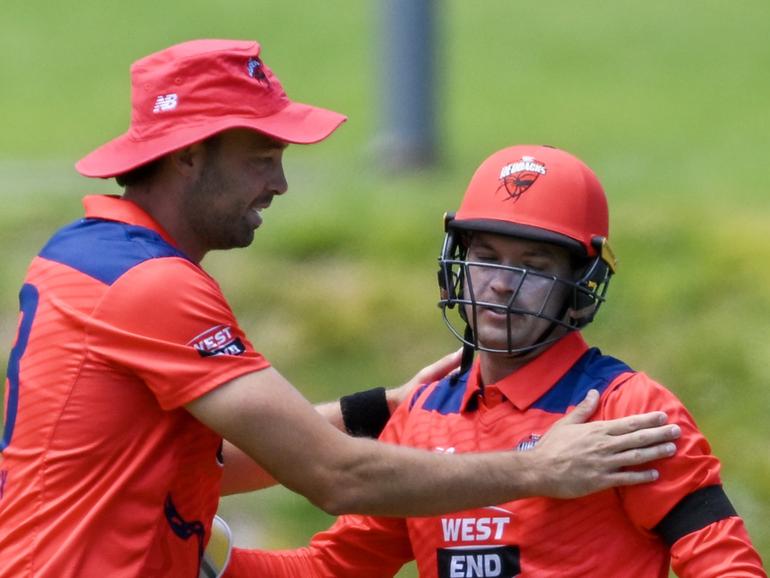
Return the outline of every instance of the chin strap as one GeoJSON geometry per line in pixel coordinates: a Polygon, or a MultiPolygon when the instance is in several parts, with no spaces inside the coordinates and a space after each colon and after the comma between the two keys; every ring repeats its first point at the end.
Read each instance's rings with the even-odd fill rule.
{"type": "Polygon", "coordinates": [[[472,329],[468,323],[466,326],[464,333],[464,343],[463,347],[460,367],[459,371],[454,374],[451,379],[453,384],[462,376],[466,374],[470,369],[472,365],[475,352],[475,348],[470,344],[475,342],[472,329]]]}

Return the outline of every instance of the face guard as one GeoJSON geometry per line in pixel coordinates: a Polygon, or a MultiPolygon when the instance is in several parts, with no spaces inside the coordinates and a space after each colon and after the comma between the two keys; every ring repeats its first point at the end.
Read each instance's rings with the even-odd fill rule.
{"type": "MultiPolygon", "coordinates": [[[[446,218],[446,234],[439,262],[439,284],[441,291],[440,306],[444,320],[451,332],[466,345],[476,350],[513,355],[522,354],[554,342],[563,336],[563,332],[554,332],[558,326],[570,331],[581,328],[591,322],[605,298],[609,280],[615,269],[615,261],[606,240],[599,236],[595,237],[596,256],[592,258],[577,253],[574,260],[579,264],[575,279],[567,279],[529,269],[467,260],[467,242],[474,228],[453,226],[455,217],[449,213],[446,218]],[[489,309],[505,315],[507,331],[507,348],[495,348],[484,346],[478,339],[477,322],[479,309],[489,309]],[[495,303],[481,300],[473,279],[479,280],[492,275],[504,275],[511,290],[506,303],[495,303]],[[547,320],[550,324],[531,344],[514,344],[513,321],[517,316],[528,316],[547,320]],[[539,298],[529,307],[524,307],[520,296],[525,290],[538,292],[539,298]]],[[[537,232],[527,235],[519,228],[517,238],[541,240],[537,232]]],[[[574,251],[574,245],[565,240],[561,245],[574,251]]],[[[489,228],[478,222],[479,229],[489,233],[489,228]]],[[[557,241],[554,236],[549,241],[557,241]]]]}
{"type": "Polygon", "coordinates": [[[465,344],[462,368],[468,369],[475,349],[510,355],[521,355],[558,340],[568,330],[580,329],[592,321],[605,297],[609,280],[616,268],[616,262],[607,242],[609,225],[608,210],[604,190],[592,170],[573,155],[552,147],[521,145],[500,150],[486,159],[472,177],[457,213],[444,219],[446,236],[439,261],[440,308],[450,331],[465,344]],[[562,246],[572,257],[572,278],[561,278],[530,269],[467,261],[468,241],[476,233],[485,233],[562,246]],[[507,345],[503,348],[501,337],[493,348],[480,343],[477,330],[480,312],[486,309],[503,314],[507,331],[507,345]],[[485,303],[473,281],[493,274],[507,276],[504,286],[511,292],[505,303],[485,303]],[[514,327],[522,316],[547,320],[547,327],[529,343],[516,342],[514,327]],[[536,300],[524,298],[534,293],[538,296],[536,300]]]}

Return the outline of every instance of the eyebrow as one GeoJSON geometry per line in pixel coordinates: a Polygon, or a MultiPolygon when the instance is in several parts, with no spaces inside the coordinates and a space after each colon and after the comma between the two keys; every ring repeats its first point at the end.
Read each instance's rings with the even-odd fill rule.
{"type": "Polygon", "coordinates": [[[288,142],[283,141],[273,138],[268,135],[255,131],[256,137],[253,142],[253,148],[258,149],[274,149],[281,150],[285,149],[289,146],[288,142]]]}
{"type": "MultiPolygon", "coordinates": [[[[521,251],[520,258],[545,258],[551,260],[555,260],[558,255],[557,249],[547,244],[539,245],[528,246],[521,251]]],[[[477,237],[473,239],[469,248],[496,251],[501,251],[494,244],[486,241],[482,238],[477,237]]],[[[522,241],[526,241],[526,239],[522,239],[522,241]]]]}
{"type": "Polygon", "coordinates": [[[262,150],[260,151],[269,150],[276,150],[280,151],[284,150],[288,147],[289,143],[278,141],[273,141],[275,142],[259,143],[255,144],[254,150],[262,150]]]}

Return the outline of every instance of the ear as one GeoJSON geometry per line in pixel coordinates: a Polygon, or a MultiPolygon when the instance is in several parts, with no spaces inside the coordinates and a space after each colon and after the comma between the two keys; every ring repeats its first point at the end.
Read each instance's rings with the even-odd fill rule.
{"type": "Polygon", "coordinates": [[[597,303],[593,303],[580,309],[570,308],[567,311],[567,318],[576,321],[579,328],[591,322],[597,310],[597,303]]]}
{"type": "Polygon", "coordinates": [[[169,154],[169,160],[172,167],[176,172],[182,176],[189,178],[197,178],[200,174],[203,168],[205,161],[206,147],[201,143],[195,143],[169,154]]]}

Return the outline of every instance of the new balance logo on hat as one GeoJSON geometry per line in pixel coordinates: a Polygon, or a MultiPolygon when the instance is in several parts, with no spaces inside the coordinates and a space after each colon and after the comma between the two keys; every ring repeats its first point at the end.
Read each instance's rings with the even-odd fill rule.
{"type": "Polygon", "coordinates": [[[175,92],[167,95],[160,95],[156,98],[153,110],[153,113],[167,112],[173,110],[177,107],[178,103],[178,96],[175,92]]]}

